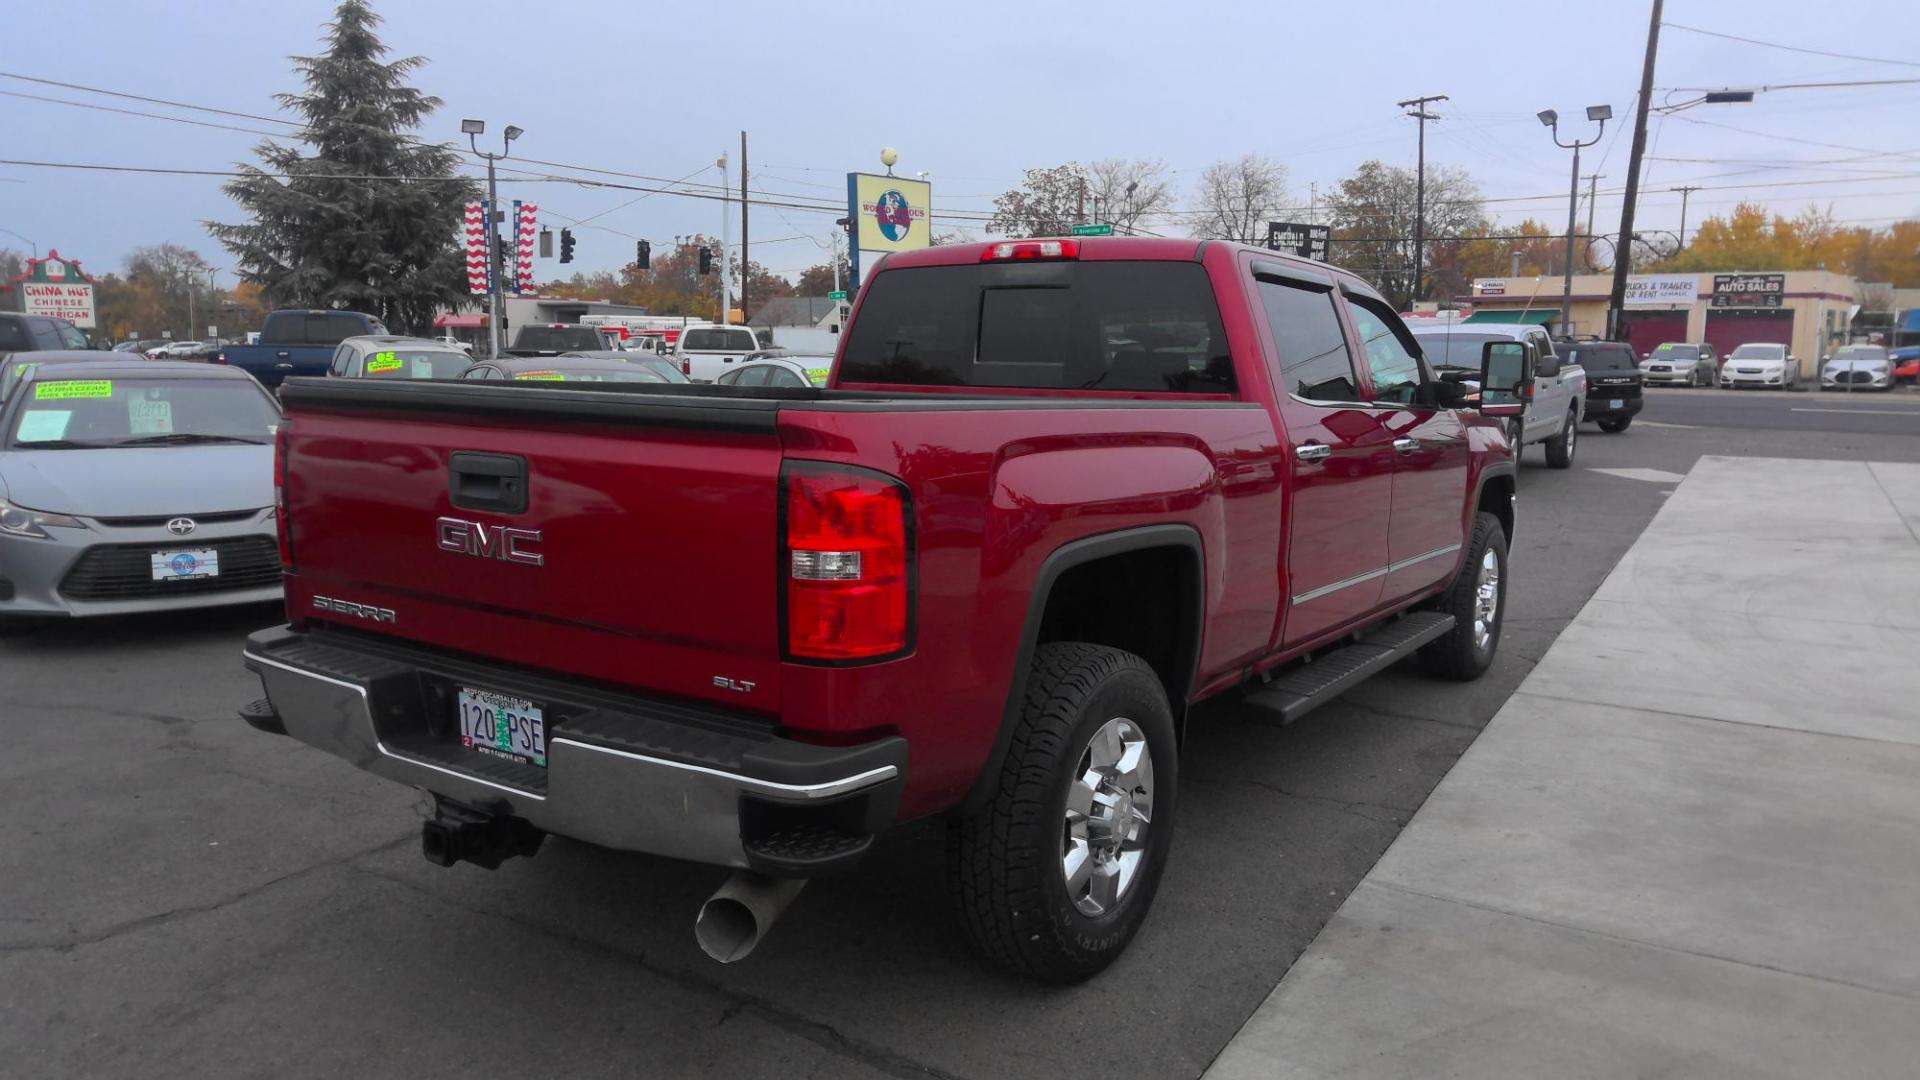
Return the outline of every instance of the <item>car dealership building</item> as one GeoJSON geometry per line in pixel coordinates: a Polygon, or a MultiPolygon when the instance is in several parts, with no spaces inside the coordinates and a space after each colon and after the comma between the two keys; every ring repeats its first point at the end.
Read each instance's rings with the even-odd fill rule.
{"type": "MultiPolygon", "coordinates": [[[[1783,343],[1800,360],[1803,377],[1814,377],[1822,354],[1846,342],[1850,320],[1859,309],[1856,280],[1849,276],[1825,271],[1745,272],[1631,275],[1624,314],[1628,339],[1637,353],[1644,354],[1663,342],[1709,343],[1722,357],[1738,345],[1751,342],[1783,343]]],[[[1472,295],[1455,297],[1456,304],[1473,309],[1466,322],[1533,322],[1558,327],[1564,279],[1559,276],[1474,279],[1472,295]]],[[[1576,335],[1605,335],[1612,275],[1587,273],[1572,277],[1571,332],[1576,335]]]]}

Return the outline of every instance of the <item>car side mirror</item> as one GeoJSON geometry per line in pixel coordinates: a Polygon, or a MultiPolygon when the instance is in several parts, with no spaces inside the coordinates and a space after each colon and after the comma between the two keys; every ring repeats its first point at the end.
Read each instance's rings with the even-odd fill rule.
{"type": "Polygon", "coordinates": [[[1562,364],[1558,356],[1553,354],[1542,354],[1536,365],[1535,372],[1536,377],[1550,377],[1557,376],[1560,372],[1562,364]]]}
{"type": "Polygon", "coordinates": [[[1480,410],[1483,415],[1504,417],[1523,415],[1530,382],[1527,372],[1527,346],[1518,342],[1490,342],[1483,345],[1480,378],[1480,410]]]}

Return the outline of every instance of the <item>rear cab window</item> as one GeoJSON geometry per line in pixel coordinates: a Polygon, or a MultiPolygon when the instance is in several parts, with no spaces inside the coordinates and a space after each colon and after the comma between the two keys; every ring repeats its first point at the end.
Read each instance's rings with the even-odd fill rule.
{"type": "Polygon", "coordinates": [[[1035,262],[906,268],[874,275],[849,334],[840,366],[840,383],[1227,395],[1236,391],[1233,364],[1210,279],[1198,262],[1141,260],[1035,262]]]}
{"type": "Polygon", "coordinates": [[[1630,349],[1620,345],[1577,345],[1570,348],[1571,362],[1578,364],[1590,373],[1619,371],[1628,372],[1638,370],[1630,349]]]}

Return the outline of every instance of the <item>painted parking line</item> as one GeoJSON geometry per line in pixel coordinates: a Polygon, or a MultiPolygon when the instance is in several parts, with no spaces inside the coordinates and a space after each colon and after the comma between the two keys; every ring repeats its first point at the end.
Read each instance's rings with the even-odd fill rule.
{"type": "Polygon", "coordinates": [[[1690,430],[1697,430],[1700,426],[1641,420],[1636,420],[1636,426],[1671,429],[1690,430]]]}
{"type": "Polygon", "coordinates": [[[1587,471],[1628,479],[1654,483],[1676,484],[1686,479],[1686,475],[1657,469],[1634,467],[1636,468],[1591,468],[1587,471]]]}
{"type": "Polygon", "coordinates": [[[1877,409],[1860,407],[1840,408],[1795,407],[1789,410],[1794,412],[1885,415],[1920,416],[1920,408],[1910,409],[1877,409]]]}

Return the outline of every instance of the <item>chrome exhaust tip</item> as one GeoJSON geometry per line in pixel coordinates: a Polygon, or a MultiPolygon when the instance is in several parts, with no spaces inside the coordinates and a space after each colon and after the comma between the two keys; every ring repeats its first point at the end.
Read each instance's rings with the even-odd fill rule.
{"type": "Polygon", "coordinates": [[[735,962],[750,955],[775,922],[806,884],[806,880],[797,878],[773,878],[753,871],[735,871],[702,906],[696,920],[695,933],[697,942],[706,955],[721,963],[735,962]]]}

